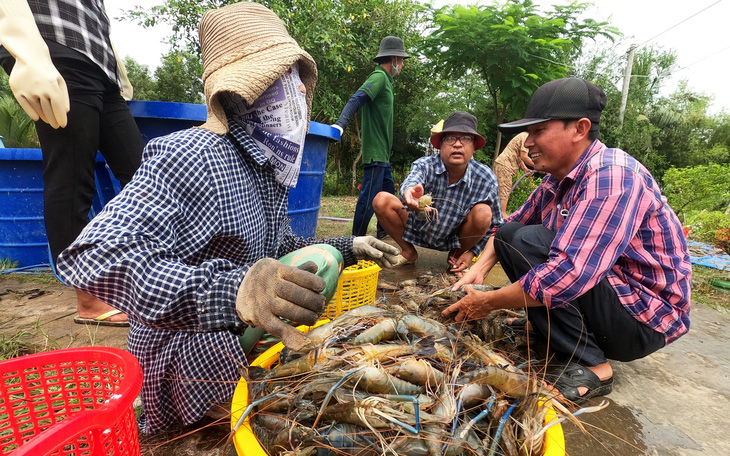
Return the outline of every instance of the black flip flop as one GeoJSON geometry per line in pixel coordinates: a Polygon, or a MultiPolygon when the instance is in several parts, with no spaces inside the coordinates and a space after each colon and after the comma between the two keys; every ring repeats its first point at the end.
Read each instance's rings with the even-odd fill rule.
{"type": "Polygon", "coordinates": [[[612,392],[613,378],[601,381],[596,374],[586,367],[574,362],[570,362],[566,364],[556,365],[550,365],[545,377],[545,380],[558,390],[567,399],[578,405],[582,404],[592,397],[603,396],[610,394],[612,392]],[[589,390],[581,396],[578,390],[579,387],[584,387],[589,390]]]}

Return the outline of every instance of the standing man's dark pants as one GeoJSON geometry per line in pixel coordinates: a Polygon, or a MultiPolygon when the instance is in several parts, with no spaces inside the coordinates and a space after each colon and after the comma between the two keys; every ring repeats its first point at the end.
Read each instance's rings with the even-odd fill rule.
{"type": "MultiPolygon", "coordinates": [[[[535,331],[549,339],[550,349],[558,355],[586,366],[593,366],[606,362],[607,358],[622,361],[629,361],[647,356],[665,345],[664,336],[634,318],[621,304],[618,297],[605,277],[595,287],[579,297],[566,307],[550,309],[541,306],[527,308],[528,319],[535,331]]],[[[513,222],[503,226],[496,232],[494,244],[498,260],[511,281],[515,282],[534,266],[546,262],[555,233],[541,225],[525,225],[513,222]]]]}
{"type": "Polygon", "coordinates": [[[101,152],[122,187],[128,183],[139,166],[144,143],[133,117],[117,86],[95,64],[74,59],[54,59],[54,63],[66,82],[69,91],[70,107],[67,127],[54,129],[44,122],[37,121],[36,126],[43,154],[44,206],[44,217],[49,243],[54,261],[61,252],[72,243],[88,222],[88,214],[96,192],[95,175],[95,166],[97,150],[101,152]]]}
{"type": "Polygon", "coordinates": [[[374,198],[379,192],[383,191],[391,193],[395,193],[395,187],[390,164],[382,162],[373,162],[364,165],[363,176],[359,197],[357,202],[354,216],[352,234],[356,236],[362,236],[366,235],[368,226],[373,215],[374,211],[372,204],[374,198]]]}

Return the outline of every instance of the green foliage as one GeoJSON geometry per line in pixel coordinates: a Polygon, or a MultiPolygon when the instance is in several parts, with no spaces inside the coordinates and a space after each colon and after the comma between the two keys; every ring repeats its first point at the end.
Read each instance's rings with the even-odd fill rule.
{"type": "Polygon", "coordinates": [[[40,147],[34,123],[17,102],[12,93],[4,93],[0,99],[0,132],[4,146],[10,148],[38,148],[40,147]]]}
{"type": "Polygon", "coordinates": [[[200,104],[204,104],[202,74],[202,63],[198,56],[187,51],[174,51],[163,56],[162,63],[155,71],[156,89],[156,100],[163,101],[178,102],[200,104]]]}
{"type": "Polygon", "coordinates": [[[133,88],[133,98],[136,100],[141,100],[148,101],[156,99],[156,81],[150,76],[149,67],[146,65],[138,63],[134,58],[127,56],[124,61],[128,77],[133,88]]]}
{"type": "Polygon", "coordinates": [[[9,258],[0,258],[0,270],[5,270],[14,269],[18,267],[18,262],[13,260],[9,258]]]}
{"type": "Polygon", "coordinates": [[[29,336],[29,332],[22,330],[11,336],[0,334],[0,361],[4,361],[10,359],[29,353],[32,350],[30,345],[25,339],[29,336]]]}
{"type": "Polygon", "coordinates": [[[730,201],[730,165],[721,165],[715,164],[707,166],[699,166],[681,169],[671,168],[665,172],[663,193],[667,196],[668,202],[673,209],[679,214],[683,214],[687,211],[707,211],[724,210],[730,201]]]}
{"type": "Polygon", "coordinates": [[[154,77],[150,75],[149,66],[138,63],[130,56],[125,57],[125,64],[130,82],[134,89],[134,99],[139,100],[178,102],[184,103],[203,104],[202,64],[198,56],[188,51],[172,51],[162,57],[161,64],[155,71],[154,77]]]}
{"type": "MultiPolygon", "coordinates": [[[[395,108],[393,164],[409,163],[422,154],[425,147],[424,134],[431,125],[414,125],[411,121],[424,107],[423,91],[432,78],[430,73],[417,58],[419,44],[422,40],[420,32],[425,26],[427,8],[414,0],[316,0],[311,2],[299,0],[258,0],[281,18],[290,34],[302,48],[311,54],[318,66],[318,82],[315,91],[311,120],[328,124],[334,122],[347,101],[377,65],[371,60],[377,53],[380,39],[388,35],[397,35],[405,41],[406,50],[415,57],[408,61],[402,73],[395,80],[395,108]]],[[[173,27],[173,35],[170,39],[172,49],[182,49],[199,54],[198,25],[204,11],[229,4],[234,1],[166,0],[161,5],[148,8],[138,7],[126,12],[127,16],[146,26],[167,23],[173,27]]],[[[352,167],[360,149],[358,117],[352,119],[341,141],[329,149],[328,171],[336,175],[338,183],[335,188],[349,189],[347,183],[352,181],[352,167]]]]}
{"type": "Polygon", "coordinates": [[[542,181],[542,177],[532,175],[522,178],[525,173],[521,170],[513,180],[513,185],[520,179],[519,183],[510,196],[507,207],[507,212],[510,213],[518,209],[527,199],[534,190],[539,186],[542,181]]]}
{"type": "Polygon", "coordinates": [[[717,234],[718,230],[730,228],[730,214],[718,211],[701,211],[688,213],[684,224],[691,227],[690,236],[695,239],[714,245],[717,243],[717,234]]]}
{"type": "MultiPolygon", "coordinates": [[[[610,147],[621,147],[642,162],[662,185],[667,169],[730,163],[730,114],[709,115],[710,97],[692,92],[685,83],[669,96],[662,95],[676,68],[676,55],[671,51],[645,46],[636,51],[623,126],[619,123],[620,93],[626,61],[613,40],[621,34],[607,23],[584,18],[588,3],[570,2],[541,9],[530,0],[497,1],[488,5],[448,6],[437,10],[416,0],[257,0],[273,10],[284,22],[290,34],[318,63],[319,79],[314,98],[312,121],[334,123],[344,105],[377,64],[372,61],[381,38],[389,34],[403,37],[407,51],[413,56],[395,79],[395,103],[393,169],[408,169],[411,162],[424,154],[431,127],[454,110],[467,110],[479,118],[479,131],[497,151],[502,140],[495,127],[498,122],[521,117],[534,90],[548,80],[569,75],[581,76],[602,86],[609,100],[601,121],[601,139],[610,147]]],[[[199,56],[198,23],[205,10],[229,4],[232,0],[159,0],[160,5],[127,11],[126,16],[147,26],[165,23],[172,27],[171,50],[163,64],[171,65],[170,80],[185,87],[184,92],[163,98],[178,101],[201,90],[191,88],[201,74],[170,57],[183,50],[191,61],[199,56]]],[[[340,142],[332,144],[328,154],[326,192],[353,193],[361,167],[356,161],[361,148],[358,114],[350,122],[340,142]]],[[[161,99],[154,79],[143,65],[140,72],[128,66],[137,99],[161,99]]],[[[490,165],[494,153],[487,147],[475,154],[475,159],[490,165]]]]}

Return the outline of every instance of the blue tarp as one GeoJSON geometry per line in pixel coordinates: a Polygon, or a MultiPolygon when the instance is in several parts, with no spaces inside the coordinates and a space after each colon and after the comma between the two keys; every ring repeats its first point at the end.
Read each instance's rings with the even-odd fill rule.
{"type": "Polygon", "coordinates": [[[729,255],[721,249],[705,243],[694,241],[687,241],[690,252],[691,263],[694,264],[707,267],[724,271],[730,271],[730,255],[729,255]]]}

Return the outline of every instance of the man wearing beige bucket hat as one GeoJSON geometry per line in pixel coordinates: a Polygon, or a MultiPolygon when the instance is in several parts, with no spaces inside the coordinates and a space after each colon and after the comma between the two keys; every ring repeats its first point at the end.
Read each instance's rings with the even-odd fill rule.
{"type": "MultiPolygon", "coordinates": [[[[280,338],[287,347],[298,349],[307,341],[301,333],[281,319],[312,325],[324,309],[323,282],[312,262],[296,268],[275,259],[318,241],[293,235],[287,216],[288,189],[296,185],[317,72],[314,60],[289,36],[280,18],[259,3],[241,2],[204,13],[200,29],[208,119],[204,125],[151,140],[145,150],[143,164],[128,186],[95,218],[77,240],[59,257],[59,273],[68,283],[112,303],[128,314],[131,325],[128,348],[139,360],[144,371],[142,431],[155,433],[176,422],[195,423],[213,406],[230,400],[246,359],[238,337],[249,326],[259,327],[280,338]]],[[[341,251],[346,266],[368,258],[387,267],[399,250],[373,237],[343,237],[321,240],[341,251]]]]}
{"type": "MultiPolygon", "coordinates": [[[[393,140],[394,95],[392,79],[402,71],[405,59],[410,57],[405,51],[402,39],[394,36],[387,36],[381,40],[379,52],[373,59],[378,65],[347,103],[333,126],[343,132],[352,116],[362,108],[361,123],[363,176],[360,191],[354,215],[352,234],[360,236],[365,235],[373,213],[372,203],[375,196],[382,191],[394,194],[395,188],[390,165],[390,158],[393,140]]],[[[386,234],[378,224],[377,237],[382,238],[386,234]]]]}
{"type": "Polygon", "coordinates": [[[490,227],[499,226],[502,222],[496,178],[490,168],[473,159],[474,151],[484,146],[486,141],[477,131],[477,118],[465,111],[455,111],[445,119],[442,130],[433,134],[430,139],[431,145],[440,150],[439,154],[420,158],[414,162],[400,189],[401,200],[390,192],[379,192],[373,203],[375,214],[383,227],[402,249],[396,266],[414,262],[419,257],[414,245],[449,252],[447,263],[452,271],[459,272],[470,266],[473,258],[481,253],[488,239],[486,235],[490,227]],[[431,201],[426,208],[419,205],[419,197],[430,195],[431,201]]]}

